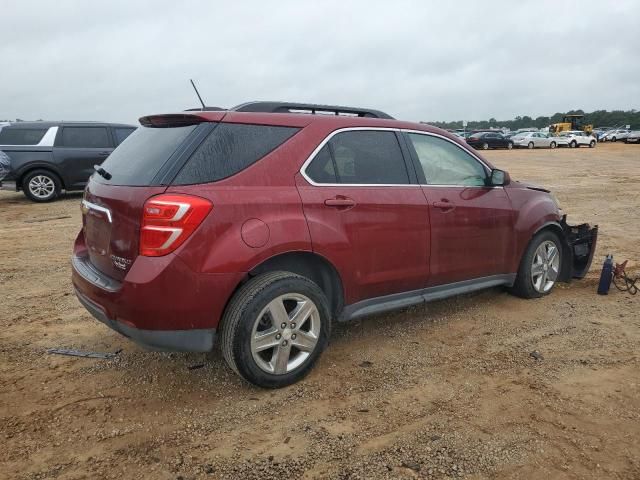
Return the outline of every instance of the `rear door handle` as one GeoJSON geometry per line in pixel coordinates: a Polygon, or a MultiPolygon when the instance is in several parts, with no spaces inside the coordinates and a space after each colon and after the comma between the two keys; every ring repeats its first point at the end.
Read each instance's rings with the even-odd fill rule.
{"type": "Polygon", "coordinates": [[[447,200],[443,199],[442,201],[437,201],[433,203],[433,207],[440,209],[444,212],[452,211],[456,208],[454,204],[447,200]]]}
{"type": "Polygon", "coordinates": [[[325,200],[324,203],[327,206],[341,208],[346,208],[353,207],[357,204],[353,199],[346,197],[337,197],[325,200]]]}

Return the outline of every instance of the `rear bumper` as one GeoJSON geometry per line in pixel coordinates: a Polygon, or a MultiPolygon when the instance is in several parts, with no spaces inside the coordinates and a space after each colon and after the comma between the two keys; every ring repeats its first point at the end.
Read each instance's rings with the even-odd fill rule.
{"type": "Polygon", "coordinates": [[[121,322],[109,318],[102,307],[85,296],[76,289],[75,292],[81,304],[98,320],[117,332],[146,348],[159,351],[207,352],[212,350],[215,341],[216,329],[170,330],[153,330],[139,329],[121,322]]]}
{"type": "Polygon", "coordinates": [[[211,274],[192,271],[178,256],[172,254],[155,258],[138,256],[122,280],[113,279],[96,269],[89,260],[81,231],[76,242],[72,264],[72,281],[77,295],[81,303],[94,317],[114,330],[130,338],[141,345],[155,349],[182,351],[208,351],[212,349],[216,330],[227,303],[238,285],[244,277],[244,273],[231,273],[211,274]]]}

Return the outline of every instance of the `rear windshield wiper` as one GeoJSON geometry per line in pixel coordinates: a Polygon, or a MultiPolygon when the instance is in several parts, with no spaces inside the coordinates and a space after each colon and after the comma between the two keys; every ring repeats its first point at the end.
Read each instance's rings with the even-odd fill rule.
{"type": "Polygon", "coordinates": [[[94,165],[94,170],[100,175],[107,180],[110,180],[112,177],[112,175],[99,165],[94,165]]]}

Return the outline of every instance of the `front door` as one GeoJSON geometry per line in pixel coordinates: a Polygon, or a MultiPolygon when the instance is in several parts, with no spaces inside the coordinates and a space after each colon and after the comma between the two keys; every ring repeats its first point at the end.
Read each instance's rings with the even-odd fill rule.
{"type": "Polygon", "coordinates": [[[438,285],[508,273],[508,264],[513,255],[514,241],[513,229],[514,217],[510,201],[503,187],[485,186],[490,171],[479,159],[457,144],[445,138],[428,134],[407,133],[408,142],[413,148],[423,190],[430,205],[431,239],[430,286],[438,285]]]}
{"type": "Polygon", "coordinates": [[[351,304],[360,300],[424,288],[427,284],[429,271],[429,207],[420,187],[411,175],[402,153],[399,134],[386,130],[351,130],[338,133],[330,138],[296,178],[310,232],[314,251],[328,259],[340,271],[345,291],[345,304],[351,304]]]}

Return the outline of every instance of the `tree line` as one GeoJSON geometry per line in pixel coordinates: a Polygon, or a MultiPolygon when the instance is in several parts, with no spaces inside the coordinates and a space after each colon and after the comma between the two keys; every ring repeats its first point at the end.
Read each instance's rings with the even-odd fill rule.
{"type": "MultiPolygon", "coordinates": [[[[634,109],[629,111],[616,110],[610,111],[602,110],[586,113],[582,110],[574,110],[564,113],[556,113],[551,116],[539,116],[535,118],[528,116],[518,116],[511,120],[498,121],[494,117],[488,120],[472,121],[468,121],[467,130],[477,129],[498,128],[506,128],[513,131],[522,128],[527,128],[531,127],[540,128],[548,127],[550,124],[561,122],[564,115],[569,114],[582,114],[586,116],[582,119],[584,124],[590,124],[596,127],[606,126],[607,127],[624,127],[629,124],[632,129],[640,129],[640,112],[634,109]]],[[[444,122],[435,121],[431,122],[423,122],[445,129],[463,129],[463,120],[458,121],[444,122]]]]}

